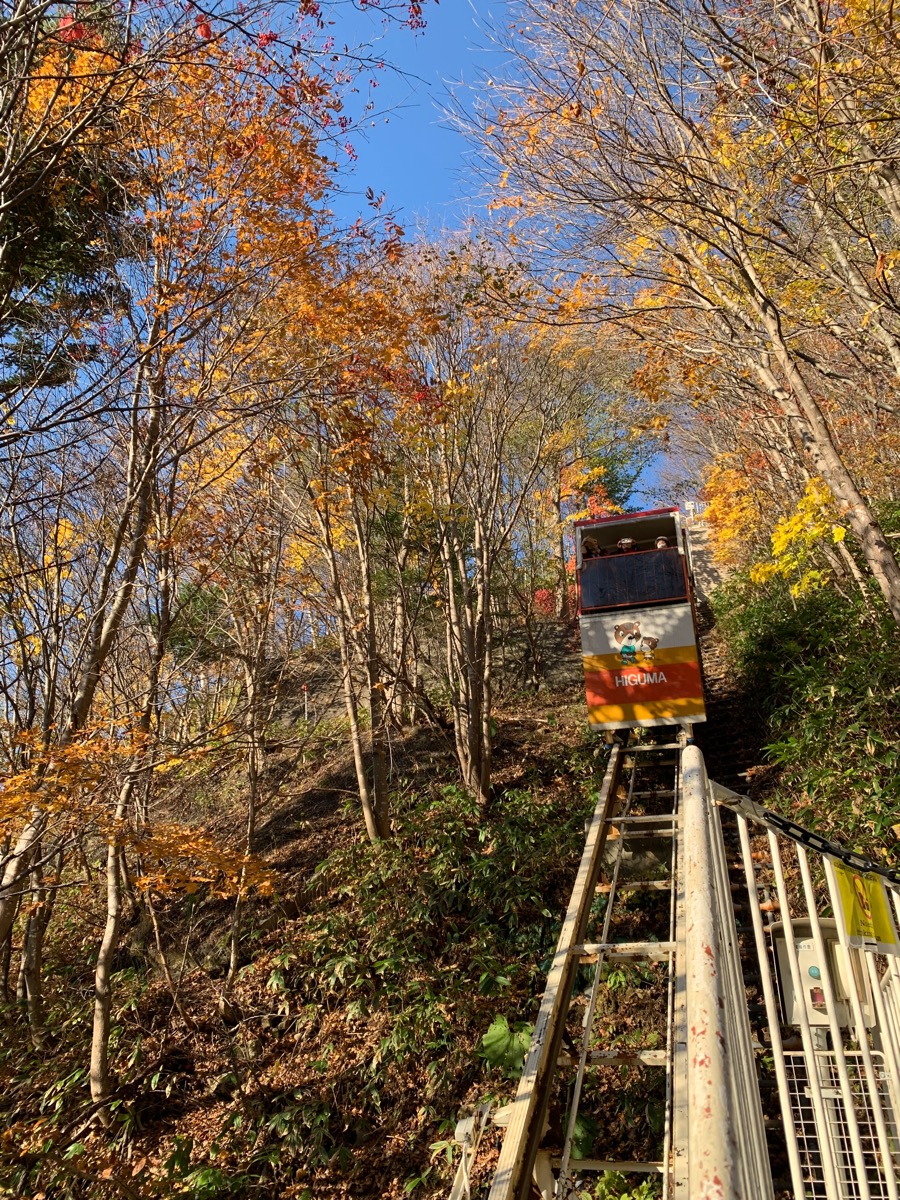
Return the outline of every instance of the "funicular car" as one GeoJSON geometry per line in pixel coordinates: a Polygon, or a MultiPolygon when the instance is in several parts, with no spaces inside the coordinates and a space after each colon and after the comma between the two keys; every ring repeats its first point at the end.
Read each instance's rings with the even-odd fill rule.
{"type": "Polygon", "coordinates": [[[676,507],[576,521],[576,572],[580,626],[589,719],[595,729],[610,730],[626,726],[652,726],[677,723],[688,725],[706,720],[694,612],[688,542],[683,518],[676,507]]]}

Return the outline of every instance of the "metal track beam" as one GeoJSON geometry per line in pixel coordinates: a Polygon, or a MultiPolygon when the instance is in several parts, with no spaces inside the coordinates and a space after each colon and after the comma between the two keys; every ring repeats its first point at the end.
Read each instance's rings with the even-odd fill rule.
{"type": "Polygon", "coordinates": [[[622,761],[621,747],[615,746],[612,751],[588,833],[575,884],[563,924],[536,1022],[531,1045],[524,1066],[488,1200],[529,1200],[532,1194],[532,1172],[544,1129],[551,1090],[550,1085],[560,1054],[565,1023],[580,957],[572,950],[583,943],[602,863],[603,851],[609,828],[608,820],[614,811],[622,761]]]}

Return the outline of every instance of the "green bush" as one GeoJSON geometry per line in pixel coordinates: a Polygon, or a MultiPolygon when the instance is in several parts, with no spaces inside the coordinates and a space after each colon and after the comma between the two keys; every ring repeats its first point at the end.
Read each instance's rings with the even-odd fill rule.
{"type": "Polygon", "coordinates": [[[391,1050],[422,1048],[425,1035],[436,1040],[430,1049],[449,1048],[456,1023],[465,1023],[475,1010],[491,1015],[493,997],[519,992],[531,995],[556,935],[566,888],[561,886],[560,863],[576,862],[590,801],[570,799],[564,811],[554,810],[527,790],[509,791],[486,814],[464,790],[451,786],[434,796],[412,801],[397,815],[394,838],[375,850],[361,842],[337,849],[318,869],[317,882],[329,888],[328,902],[305,923],[304,962],[294,977],[294,986],[311,1002],[335,995],[361,1018],[381,1008],[394,1012],[391,1050]],[[454,1020],[446,1014],[452,1000],[454,1020]]]}
{"type": "Polygon", "coordinates": [[[858,592],[845,596],[830,586],[794,601],[783,579],[756,585],[744,574],[733,577],[712,596],[714,611],[744,688],[761,714],[768,743],[764,751],[769,762],[779,767],[776,795],[766,802],[792,813],[801,823],[872,852],[891,855],[897,841],[890,827],[900,819],[900,771],[898,767],[898,702],[900,698],[900,642],[897,627],[878,598],[873,597],[875,612],[868,611],[858,592]]]}
{"type": "Polygon", "coordinates": [[[337,847],[319,867],[311,884],[312,910],[285,929],[282,950],[272,958],[267,988],[291,1014],[304,1013],[304,1053],[311,1069],[307,1084],[266,1096],[267,1121],[236,1124],[223,1131],[219,1144],[231,1162],[255,1158],[260,1175],[279,1184],[307,1171],[312,1195],[328,1180],[354,1172],[371,1135],[405,1124],[421,1131],[409,1142],[407,1192],[438,1185],[435,1176],[451,1168],[430,1162],[435,1135],[444,1136],[469,1090],[508,1097],[531,1036],[526,1021],[534,1016],[583,841],[585,818],[597,800],[591,791],[604,763],[581,748],[578,783],[544,792],[517,789],[501,793],[486,810],[459,787],[442,787],[395,802],[394,838],[376,847],[360,840],[337,847]],[[340,1049],[345,1040],[349,1047],[367,1047],[362,1054],[340,1049]]]}

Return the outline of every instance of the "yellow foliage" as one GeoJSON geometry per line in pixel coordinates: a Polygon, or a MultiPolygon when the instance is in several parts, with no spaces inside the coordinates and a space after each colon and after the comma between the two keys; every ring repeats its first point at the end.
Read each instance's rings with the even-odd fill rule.
{"type": "Polygon", "coordinates": [[[139,76],[136,71],[126,71],[96,34],[77,48],[54,44],[35,68],[28,82],[23,120],[26,131],[34,137],[39,130],[48,141],[51,137],[61,140],[74,134],[81,146],[113,140],[114,132],[109,121],[85,120],[86,114],[99,110],[116,111],[120,120],[129,110],[134,117],[140,104],[135,86],[139,76]]]}
{"type": "Polygon", "coordinates": [[[840,522],[836,504],[830,490],[821,478],[816,477],[809,481],[794,513],[778,522],[771,538],[771,561],[755,565],[749,573],[753,582],[761,583],[776,576],[789,580],[791,593],[796,599],[822,588],[828,582],[828,572],[810,564],[816,550],[823,542],[841,543],[846,535],[846,529],[840,522]]]}
{"type": "Polygon", "coordinates": [[[23,733],[16,739],[27,755],[27,765],[20,770],[0,776],[0,833],[11,836],[22,820],[35,811],[70,817],[89,812],[98,800],[113,770],[123,757],[132,753],[133,747],[129,742],[114,740],[100,733],[91,733],[62,745],[41,747],[38,733],[23,733]]]}
{"type": "Polygon", "coordinates": [[[751,475],[732,454],[718,458],[708,472],[704,486],[704,494],[707,503],[706,516],[712,533],[713,556],[717,562],[729,566],[744,566],[759,535],[761,524],[761,507],[751,475]]]}
{"type": "Polygon", "coordinates": [[[145,869],[143,874],[135,880],[136,886],[162,894],[181,892],[192,894],[207,886],[218,897],[245,895],[252,889],[263,895],[272,895],[276,875],[259,859],[224,847],[205,829],[173,823],[156,825],[131,835],[128,839],[133,847],[141,856],[145,869]]]}

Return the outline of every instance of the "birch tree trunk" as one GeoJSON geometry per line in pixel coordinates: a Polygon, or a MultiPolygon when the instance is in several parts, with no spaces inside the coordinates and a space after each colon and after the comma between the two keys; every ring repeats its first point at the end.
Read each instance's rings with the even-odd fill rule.
{"type": "Polygon", "coordinates": [[[368,778],[360,728],[358,702],[353,670],[353,616],[343,583],[337,553],[335,548],[327,506],[320,506],[318,497],[309,493],[321,536],[321,548],[329,572],[335,600],[336,626],[341,665],[342,687],[358,789],[365,826],[370,841],[376,843],[389,834],[389,825],[386,834],[368,778]]]}
{"type": "MultiPolygon", "coordinates": [[[[109,1041],[111,1025],[112,992],[111,977],[113,960],[118,945],[122,899],[122,881],[120,873],[120,851],[118,832],[123,823],[131,801],[135,783],[135,773],[130,771],[121,788],[115,811],[113,831],[107,843],[106,876],[107,914],[94,974],[94,1003],[90,1066],[90,1088],[92,1101],[99,1104],[108,1097],[113,1088],[109,1066],[109,1041]]],[[[108,1114],[102,1118],[107,1125],[110,1119],[108,1114]]]]}
{"type": "Polygon", "coordinates": [[[380,839],[389,838],[391,833],[389,796],[388,791],[386,709],[386,681],[382,678],[381,663],[377,641],[377,615],[372,586],[372,568],[370,552],[368,522],[364,514],[360,514],[359,503],[353,503],[354,524],[361,577],[362,598],[364,613],[366,678],[372,745],[372,782],[370,796],[373,820],[380,839]]]}
{"type": "MultiPolygon", "coordinates": [[[[260,720],[260,689],[258,675],[260,664],[260,657],[258,652],[254,659],[245,663],[245,689],[247,708],[247,789],[244,853],[248,857],[255,852],[256,827],[260,795],[260,779],[263,765],[262,724],[260,720]]],[[[222,995],[226,1000],[230,993],[239,967],[243,914],[245,898],[245,873],[242,869],[238,882],[238,888],[233,911],[229,939],[229,963],[222,995]]]]}

